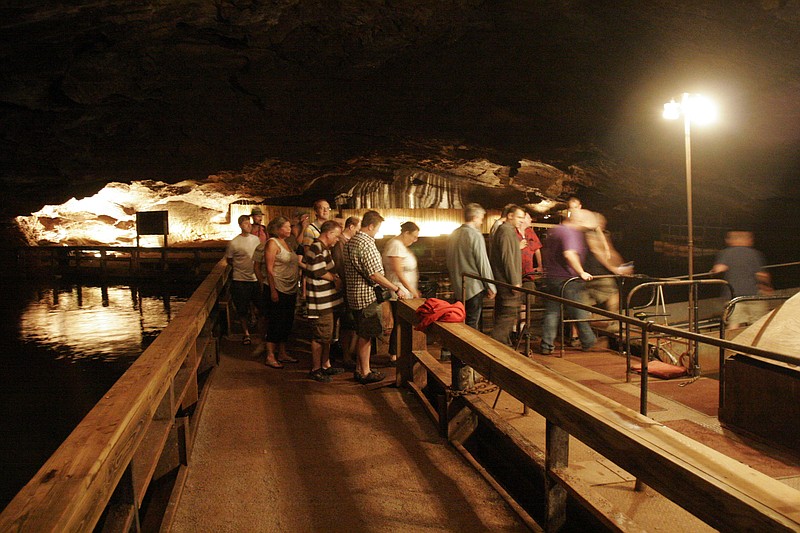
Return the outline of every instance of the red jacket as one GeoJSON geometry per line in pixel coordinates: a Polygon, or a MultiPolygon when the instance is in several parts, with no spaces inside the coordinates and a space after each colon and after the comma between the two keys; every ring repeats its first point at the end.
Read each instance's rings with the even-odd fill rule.
{"type": "Polygon", "coordinates": [[[452,322],[463,322],[465,319],[465,309],[463,303],[459,301],[452,304],[444,300],[435,298],[428,298],[416,311],[419,322],[415,327],[416,330],[422,331],[435,321],[452,322]]]}

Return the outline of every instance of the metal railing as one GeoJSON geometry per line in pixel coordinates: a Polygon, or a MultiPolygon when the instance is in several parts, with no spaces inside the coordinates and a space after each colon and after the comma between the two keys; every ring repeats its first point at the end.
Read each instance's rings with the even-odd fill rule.
{"type": "MultiPolygon", "coordinates": [[[[567,299],[534,289],[528,289],[471,274],[464,274],[463,278],[470,278],[504,287],[520,293],[533,295],[539,298],[547,299],[561,304],[591,312],[625,324],[630,328],[631,326],[640,330],[643,339],[642,344],[646,348],[649,335],[655,333],[685,339],[692,342],[714,346],[720,349],[730,350],[745,354],[758,356],[775,361],[792,364],[797,364],[797,358],[780,353],[755,347],[737,343],[723,339],[664,325],[657,324],[651,320],[642,320],[638,318],[616,313],[588,305],[578,301],[567,299]]],[[[648,355],[647,350],[643,348],[641,356],[640,413],[647,415],[648,375],[648,355]]],[[[726,283],[721,280],[705,280],[718,282],[726,283]]],[[[698,282],[703,280],[693,280],[698,282]]]]}
{"type": "MultiPolygon", "coordinates": [[[[695,307],[689,314],[690,319],[688,325],[689,331],[694,332],[698,332],[697,305],[698,303],[697,292],[698,287],[702,285],[729,285],[726,281],[718,279],[694,279],[692,280],[662,280],[644,283],[635,287],[629,292],[626,303],[626,312],[629,312],[632,300],[640,290],[649,289],[661,290],[665,287],[688,287],[690,291],[694,294],[694,298],[690,299],[695,307]]],[[[698,351],[690,339],[687,348],[691,366],[689,370],[692,376],[699,376],[701,370],[699,364],[698,351]]],[[[631,355],[630,334],[630,329],[628,326],[625,337],[627,368],[626,375],[630,376],[630,359],[631,355]]],[[[642,341],[642,348],[643,354],[647,354],[649,346],[644,338],[642,341]]]]}

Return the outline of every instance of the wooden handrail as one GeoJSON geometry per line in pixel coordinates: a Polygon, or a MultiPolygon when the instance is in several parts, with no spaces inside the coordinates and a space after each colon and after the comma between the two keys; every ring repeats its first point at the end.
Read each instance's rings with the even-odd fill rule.
{"type": "MultiPolygon", "coordinates": [[[[0,516],[0,531],[90,531],[96,525],[124,474],[128,471],[149,427],[157,420],[167,420],[171,427],[181,403],[176,383],[178,372],[199,356],[196,352],[197,339],[214,307],[227,279],[228,267],[223,257],[164,330],[98,402],[30,481],[15,497],[0,516]]],[[[138,494],[134,497],[140,502],[144,494],[138,494]]]]}
{"type": "MultiPolygon", "coordinates": [[[[497,341],[461,323],[437,323],[428,326],[454,356],[546,418],[548,424],[575,437],[712,526],[722,530],[785,531],[800,531],[800,492],[677,432],[545,367],[497,341]]],[[[402,331],[408,331],[416,323],[415,310],[424,300],[403,300],[398,307],[398,319],[402,331]]],[[[409,343],[401,343],[399,369],[404,372],[412,366],[402,359],[414,357],[409,343]]]]}

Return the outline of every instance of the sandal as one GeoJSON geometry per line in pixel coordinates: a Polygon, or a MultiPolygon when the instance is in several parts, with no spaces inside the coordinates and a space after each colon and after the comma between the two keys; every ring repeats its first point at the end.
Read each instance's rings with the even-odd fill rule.
{"type": "Polygon", "coordinates": [[[265,365],[269,367],[279,369],[284,368],[284,365],[277,361],[273,362],[269,361],[270,360],[265,360],[265,365]]]}
{"type": "Polygon", "coordinates": [[[379,382],[385,379],[385,375],[383,373],[376,371],[372,371],[366,375],[362,375],[359,381],[362,384],[367,384],[379,382]]]}
{"type": "Polygon", "coordinates": [[[243,338],[242,343],[244,345],[250,345],[252,341],[249,335],[245,335],[243,338]]]}

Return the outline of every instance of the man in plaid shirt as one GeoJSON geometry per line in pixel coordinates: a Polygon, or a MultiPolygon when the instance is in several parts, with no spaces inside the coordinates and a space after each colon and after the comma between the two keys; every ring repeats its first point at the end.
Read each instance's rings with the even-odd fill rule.
{"type": "Polygon", "coordinates": [[[375,237],[384,219],[377,211],[367,211],[362,219],[361,231],[349,240],[344,250],[347,299],[348,304],[353,312],[356,323],[356,367],[354,378],[364,384],[382,381],[385,377],[383,373],[370,370],[371,339],[383,335],[382,312],[373,287],[381,286],[397,294],[400,299],[404,298],[404,291],[385,277],[380,253],[375,244],[375,237]]]}

